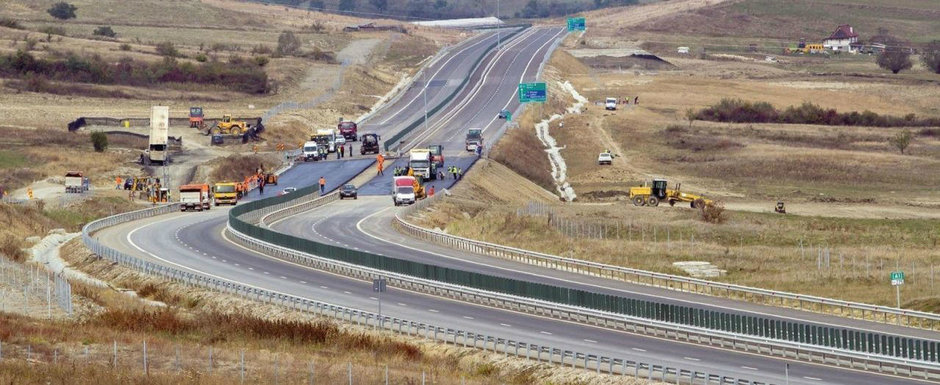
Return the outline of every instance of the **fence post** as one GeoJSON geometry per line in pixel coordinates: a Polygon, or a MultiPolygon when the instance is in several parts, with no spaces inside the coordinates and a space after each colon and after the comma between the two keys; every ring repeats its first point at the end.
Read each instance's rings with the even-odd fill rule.
{"type": "Polygon", "coordinates": [[[351,363],[352,362],[348,362],[347,364],[348,372],[348,384],[351,385],[353,384],[352,380],[351,363]]]}
{"type": "Polygon", "coordinates": [[[117,366],[117,344],[115,339],[113,342],[113,357],[112,364],[115,369],[117,366]]]}
{"type": "Polygon", "coordinates": [[[244,383],[245,371],[245,367],[244,350],[241,350],[240,355],[240,383],[244,383]]]}
{"type": "Polygon", "coordinates": [[[145,375],[149,375],[148,365],[147,346],[146,340],[144,340],[143,343],[143,361],[144,371],[145,375]]]}

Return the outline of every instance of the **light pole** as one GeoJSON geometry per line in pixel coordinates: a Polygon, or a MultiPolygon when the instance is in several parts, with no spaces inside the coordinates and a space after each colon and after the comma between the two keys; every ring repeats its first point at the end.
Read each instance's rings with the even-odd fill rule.
{"type": "Polygon", "coordinates": [[[498,0],[497,1],[496,15],[497,21],[497,51],[500,50],[500,45],[501,41],[500,34],[500,24],[499,15],[500,1],[498,0]]]}

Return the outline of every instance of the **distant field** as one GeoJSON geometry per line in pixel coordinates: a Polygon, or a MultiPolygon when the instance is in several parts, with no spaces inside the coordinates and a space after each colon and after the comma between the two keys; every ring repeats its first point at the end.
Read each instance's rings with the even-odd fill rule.
{"type": "Polygon", "coordinates": [[[645,31],[669,35],[680,35],[692,37],[712,37],[719,36],[755,39],[782,39],[795,42],[802,37],[811,42],[820,41],[829,35],[840,24],[851,24],[864,40],[877,33],[879,27],[887,28],[890,33],[919,44],[940,38],[940,2],[924,0],[891,1],[887,0],[790,0],[786,1],[770,0],[745,0],[656,19],[628,29],[635,32],[645,31]]]}

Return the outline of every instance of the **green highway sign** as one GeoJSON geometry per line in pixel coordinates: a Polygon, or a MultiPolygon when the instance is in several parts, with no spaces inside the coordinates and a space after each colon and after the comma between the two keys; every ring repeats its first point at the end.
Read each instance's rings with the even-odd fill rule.
{"type": "Polygon", "coordinates": [[[904,285],[904,273],[901,271],[896,271],[890,273],[891,284],[894,286],[904,285]]]}
{"type": "Polygon", "coordinates": [[[547,93],[546,90],[546,83],[542,82],[535,83],[520,83],[518,89],[519,103],[538,102],[545,102],[547,93]]]}
{"type": "Polygon", "coordinates": [[[567,18],[567,29],[570,33],[570,31],[585,31],[586,27],[585,26],[585,17],[580,17],[578,18],[567,18]]]}

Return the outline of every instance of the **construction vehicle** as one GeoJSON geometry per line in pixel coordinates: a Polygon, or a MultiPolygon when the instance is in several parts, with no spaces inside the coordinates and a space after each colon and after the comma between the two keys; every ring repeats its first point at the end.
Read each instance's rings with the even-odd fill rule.
{"type": "Polygon", "coordinates": [[[168,148],[168,135],[169,113],[169,107],[165,106],[153,106],[151,110],[151,115],[150,119],[151,129],[147,152],[140,158],[146,166],[155,163],[164,164],[169,163],[168,148]]]}
{"type": "Polygon", "coordinates": [[[215,184],[212,189],[214,204],[216,206],[225,203],[233,205],[236,205],[239,198],[238,191],[238,183],[234,182],[221,182],[215,184]]]}
{"type": "Polygon", "coordinates": [[[247,131],[248,127],[247,123],[244,121],[233,120],[231,115],[225,114],[219,122],[206,133],[207,135],[211,134],[236,135],[241,135],[247,131]]]}
{"type": "Polygon", "coordinates": [[[395,206],[414,203],[419,199],[423,199],[425,196],[424,188],[415,177],[410,175],[408,176],[397,176],[393,177],[392,188],[392,195],[395,206]]]}
{"type": "Polygon", "coordinates": [[[372,133],[361,135],[360,155],[373,154],[379,154],[380,151],[379,146],[379,141],[380,137],[376,134],[372,133]]]}
{"type": "Polygon", "coordinates": [[[663,179],[654,179],[651,186],[631,187],[629,191],[629,197],[635,206],[658,206],[660,202],[667,202],[672,206],[681,202],[689,202],[692,208],[697,208],[701,205],[711,206],[715,203],[711,200],[699,195],[689,193],[681,192],[681,184],[677,184],[675,189],[667,189],[667,180],[663,179]]]}
{"type": "Polygon", "coordinates": [[[204,113],[202,107],[190,107],[189,118],[189,124],[191,128],[197,128],[204,129],[205,125],[204,118],[204,113]]]}
{"type": "Polygon", "coordinates": [[[210,188],[208,184],[187,184],[179,187],[180,211],[194,210],[198,211],[209,210],[211,206],[211,197],[209,192],[210,188]]]}
{"type": "Polygon", "coordinates": [[[467,133],[465,140],[465,145],[466,151],[475,151],[479,147],[483,145],[482,129],[478,128],[470,128],[467,133]]]}
{"type": "Polygon", "coordinates": [[[786,212],[785,205],[783,201],[778,201],[775,207],[775,212],[778,213],[782,214],[786,214],[786,212]]]}
{"type": "Polygon", "coordinates": [[[429,145],[428,149],[431,155],[431,161],[433,168],[440,169],[444,167],[444,162],[443,145],[429,145]]]}
{"type": "Polygon", "coordinates": [[[64,182],[65,186],[65,193],[82,193],[87,191],[87,185],[84,183],[85,179],[82,172],[74,171],[70,171],[66,173],[64,182]]]}
{"type": "Polygon", "coordinates": [[[350,141],[357,141],[357,131],[358,127],[356,122],[348,121],[342,121],[338,124],[337,128],[341,136],[350,141]]]}
{"type": "Polygon", "coordinates": [[[319,147],[326,148],[328,153],[332,153],[336,152],[335,137],[336,135],[334,130],[330,129],[321,129],[317,130],[316,134],[311,136],[311,141],[316,141],[319,147]]]}
{"type": "Polygon", "coordinates": [[[427,149],[412,149],[410,152],[410,158],[408,166],[411,170],[410,174],[423,181],[436,179],[436,174],[437,174],[435,165],[431,160],[431,152],[427,149]]]}
{"type": "Polygon", "coordinates": [[[279,176],[277,174],[273,173],[267,173],[264,180],[266,185],[277,185],[278,183],[279,176]]]}

